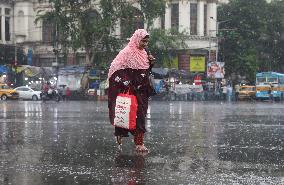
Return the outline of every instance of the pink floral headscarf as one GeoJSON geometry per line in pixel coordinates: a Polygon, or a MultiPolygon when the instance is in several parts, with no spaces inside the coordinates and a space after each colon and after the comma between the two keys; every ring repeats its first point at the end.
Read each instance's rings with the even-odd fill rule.
{"type": "Polygon", "coordinates": [[[147,53],[143,48],[142,50],[138,48],[140,42],[145,36],[149,35],[146,30],[142,29],[137,29],[132,36],[127,46],[122,50],[119,53],[116,57],[112,62],[109,70],[108,77],[109,79],[113,73],[121,69],[131,68],[132,69],[148,69],[149,67],[149,62],[147,53]]]}

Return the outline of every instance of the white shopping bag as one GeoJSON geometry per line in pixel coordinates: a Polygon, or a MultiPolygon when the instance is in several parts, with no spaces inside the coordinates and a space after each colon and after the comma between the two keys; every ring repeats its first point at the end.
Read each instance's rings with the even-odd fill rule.
{"type": "Polygon", "coordinates": [[[128,129],[134,129],[136,128],[136,124],[137,106],[137,101],[136,96],[127,94],[120,93],[117,97],[116,99],[115,114],[114,122],[114,126],[123,128],[128,129]]]}

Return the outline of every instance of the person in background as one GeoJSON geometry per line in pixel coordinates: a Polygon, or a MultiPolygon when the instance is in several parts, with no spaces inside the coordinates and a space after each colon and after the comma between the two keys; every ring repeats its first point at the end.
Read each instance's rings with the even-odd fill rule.
{"type": "Polygon", "coordinates": [[[270,102],[273,102],[273,92],[272,94],[273,90],[272,92],[273,88],[273,87],[272,83],[269,83],[269,87],[268,91],[269,99],[270,102]]]}
{"type": "Polygon", "coordinates": [[[66,90],[66,100],[70,100],[71,95],[71,91],[69,87],[67,87],[66,90]]]}
{"type": "Polygon", "coordinates": [[[241,85],[237,84],[235,86],[235,100],[238,101],[239,97],[240,86],[241,85]]]}
{"type": "Polygon", "coordinates": [[[226,100],[227,98],[227,85],[225,85],[221,87],[222,89],[222,100],[226,100]]]}
{"type": "Polygon", "coordinates": [[[65,85],[63,85],[61,90],[62,96],[62,98],[65,102],[66,98],[66,91],[67,91],[65,87],[65,85]]]}
{"type": "Polygon", "coordinates": [[[135,148],[137,152],[149,152],[149,151],[144,144],[144,135],[146,131],[145,125],[146,117],[148,106],[148,100],[150,96],[151,91],[151,87],[149,81],[149,74],[155,60],[155,58],[145,50],[148,44],[149,40],[149,35],[146,30],[142,29],[137,29],[130,39],[130,41],[126,47],[122,50],[118,54],[111,64],[108,75],[109,84],[108,99],[109,116],[111,124],[114,125],[115,111],[115,104],[117,95],[121,92],[124,92],[128,90],[137,97],[138,106],[136,124],[136,129],[132,130],[116,127],[114,134],[116,137],[117,143],[121,146],[123,137],[128,137],[130,132],[134,137],[135,148]]]}
{"type": "Polygon", "coordinates": [[[44,84],[42,90],[43,88],[43,92],[47,94],[48,94],[48,92],[50,88],[50,83],[48,82],[44,84]]]}

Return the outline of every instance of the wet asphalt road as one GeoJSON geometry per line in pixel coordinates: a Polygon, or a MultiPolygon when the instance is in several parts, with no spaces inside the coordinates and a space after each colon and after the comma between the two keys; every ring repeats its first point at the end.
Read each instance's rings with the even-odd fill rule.
{"type": "Polygon", "coordinates": [[[108,185],[149,185],[170,184],[174,185],[193,184],[284,184],[284,104],[278,103],[260,102],[256,103],[248,102],[229,103],[215,102],[166,102],[152,101],[148,110],[147,127],[148,131],[146,135],[145,143],[152,152],[144,156],[135,154],[132,136],[123,140],[123,150],[119,152],[113,136],[113,129],[108,120],[107,102],[83,101],[57,102],[4,101],[0,103],[0,185],[87,185],[91,184],[108,185]]]}

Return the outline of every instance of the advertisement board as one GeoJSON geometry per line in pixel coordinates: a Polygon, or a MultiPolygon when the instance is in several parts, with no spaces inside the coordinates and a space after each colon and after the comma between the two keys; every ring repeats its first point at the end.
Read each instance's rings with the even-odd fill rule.
{"type": "Polygon", "coordinates": [[[208,63],[207,68],[207,76],[210,78],[224,78],[225,71],[224,70],[224,62],[210,62],[212,63],[208,63]]]}
{"type": "Polygon", "coordinates": [[[205,72],[205,56],[190,56],[190,72],[205,72]]]}

